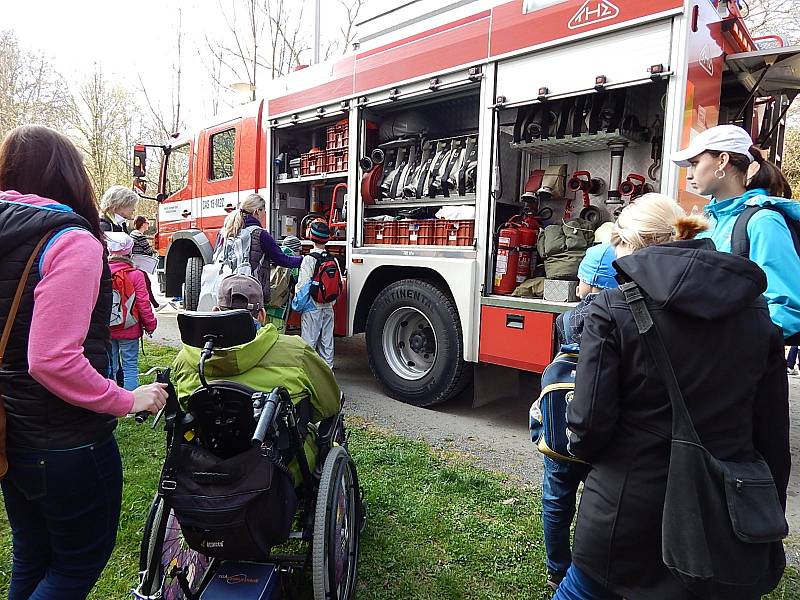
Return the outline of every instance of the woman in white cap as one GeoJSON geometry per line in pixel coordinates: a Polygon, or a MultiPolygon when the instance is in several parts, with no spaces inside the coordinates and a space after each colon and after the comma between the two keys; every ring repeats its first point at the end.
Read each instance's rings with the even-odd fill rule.
{"type": "Polygon", "coordinates": [[[767,277],[766,297],[773,322],[781,328],[787,343],[800,334],[800,247],[796,247],[797,240],[793,238],[792,221],[800,221],[800,203],[786,199],[792,196],[790,185],[777,167],[763,157],[759,149],[753,146],[750,136],[744,129],[733,125],[723,125],[710,128],[694,137],[687,148],[673,155],[672,159],[677,165],[688,169],[687,180],[696,193],[712,197],[704,212],[712,222],[712,229],[699,237],[710,237],[719,251],[728,252],[749,258],[763,269],[767,277]]]}

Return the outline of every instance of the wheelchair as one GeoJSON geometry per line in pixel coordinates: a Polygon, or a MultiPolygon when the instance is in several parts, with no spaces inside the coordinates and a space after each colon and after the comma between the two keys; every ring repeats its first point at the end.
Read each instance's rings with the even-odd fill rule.
{"type": "Polygon", "coordinates": [[[158,488],[145,524],[139,559],[139,585],[130,593],[139,600],[203,600],[229,597],[265,600],[280,597],[286,580],[310,570],[315,600],[351,600],[356,588],[360,540],[366,516],[356,468],[348,452],[342,402],[338,414],[318,424],[310,423],[310,399],[291,399],[285,387],[262,392],[231,381],[206,381],[205,362],[217,350],[237,346],[255,339],[255,324],[246,309],[211,313],[183,313],[177,317],[182,341],[188,346],[202,348],[198,368],[201,385],[181,404],[169,379],[169,369],[158,371],[157,380],[168,384],[169,400],[162,410],[167,441],[166,457],[158,488]],[[289,548],[293,553],[275,553],[275,549],[289,548]]]}

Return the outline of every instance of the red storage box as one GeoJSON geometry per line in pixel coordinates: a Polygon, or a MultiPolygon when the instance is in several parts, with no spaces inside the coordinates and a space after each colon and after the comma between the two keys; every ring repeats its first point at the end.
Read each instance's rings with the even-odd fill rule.
{"type": "Polygon", "coordinates": [[[471,246],[474,242],[474,220],[452,220],[440,219],[435,222],[433,238],[433,244],[441,246],[471,246]]]}
{"type": "Polygon", "coordinates": [[[326,159],[326,152],[322,150],[316,149],[306,153],[301,154],[301,176],[314,175],[318,175],[326,172],[325,157],[326,159]]]}
{"type": "Polygon", "coordinates": [[[398,225],[397,221],[384,221],[382,224],[382,229],[378,232],[377,236],[379,244],[397,244],[397,237],[398,225]]]}
{"type": "Polygon", "coordinates": [[[328,150],[333,149],[338,147],[337,143],[338,139],[337,134],[337,127],[335,124],[327,127],[326,132],[326,146],[328,150]]]}
{"type": "Polygon", "coordinates": [[[413,245],[432,245],[434,242],[434,238],[435,220],[415,220],[413,221],[409,221],[408,234],[408,244],[413,245]]]}
{"type": "Polygon", "coordinates": [[[395,243],[401,245],[408,245],[410,242],[410,229],[415,222],[415,221],[410,220],[396,222],[395,239],[395,243]]]}
{"type": "Polygon", "coordinates": [[[377,244],[377,235],[379,228],[383,229],[382,228],[383,223],[376,221],[364,221],[364,238],[363,243],[366,245],[372,245],[377,244]]]}
{"type": "Polygon", "coordinates": [[[455,220],[451,221],[454,227],[449,231],[448,240],[449,241],[448,245],[465,246],[470,246],[474,245],[474,224],[475,224],[474,220],[455,220]],[[453,233],[455,233],[455,244],[452,243],[453,233]]]}
{"type": "Polygon", "coordinates": [[[347,149],[335,149],[326,151],[326,171],[329,173],[346,172],[348,167],[348,158],[349,154],[347,149]]]}
{"type": "Polygon", "coordinates": [[[343,119],[335,124],[328,126],[326,132],[327,150],[348,148],[349,132],[349,124],[347,119],[343,119]]]}

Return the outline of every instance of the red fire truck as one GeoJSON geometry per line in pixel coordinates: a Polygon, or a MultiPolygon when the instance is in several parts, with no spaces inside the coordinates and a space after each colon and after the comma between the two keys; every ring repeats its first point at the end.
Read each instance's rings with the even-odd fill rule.
{"type": "Polygon", "coordinates": [[[311,217],[328,220],[335,234],[327,248],[340,258],[347,290],[336,306],[336,334],[365,334],[371,369],[392,397],[417,405],[429,405],[449,399],[475,380],[476,398],[486,401],[514,391],[520,371],[541,372],[554,354],[554,320],[570,303],[508,295],[517,283],[536,273],[531,240],[511,243],[498,233],[505,223],[556,224],[574,208],[595,222],[611,220],[616,209],[646,188],[676,197],[688,209],[706,202],[688,191],[684,174],[667,157],[706,127],[728,122],[740,124],[780,163],[785,112],[800,87],[798,48],[784,47],[780,39],[753,40],[734,0],[456,0],[438,1],[386,2],[359,25],[359,43],[353,53],[270,82],[267,96],[200,130],[181,135],[165,147],[161,162],[157,246],[162,259],[159,276],[165,294],[183,297],[188,310],[197,306],[202,267],[211,261],[217,233],[226,215],[254,190],[269,198],[268,228],[277,239],[302,232],[311,217]]]}

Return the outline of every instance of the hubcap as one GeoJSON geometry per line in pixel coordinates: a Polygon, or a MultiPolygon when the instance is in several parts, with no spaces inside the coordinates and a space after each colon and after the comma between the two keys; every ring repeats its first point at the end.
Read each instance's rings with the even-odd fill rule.
{"type": "Polygon", "coordinates": [[[384,326],[382,337],[382,342],[384,354],[391,369],[399,376],[407,380],[419,380],[430,372],[435,362],[438,346],[436,335],[428,318],[418,308],[404,307],[396,310],[390,315],[384,326]]]}

